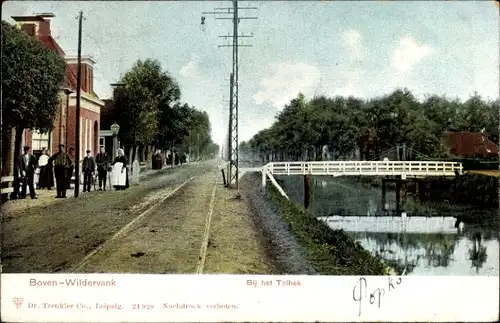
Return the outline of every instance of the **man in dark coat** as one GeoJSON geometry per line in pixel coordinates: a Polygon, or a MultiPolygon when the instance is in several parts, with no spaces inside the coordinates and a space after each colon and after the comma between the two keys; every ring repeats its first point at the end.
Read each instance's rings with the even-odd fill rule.
{"type": "Polygon", "coordinates": [[[92,175],[94,174],[96,165],[94,159],[91,155],[91,151],[87,149],[86,154],[88,154],[84,157],[82,167],[84,177],[84,181],[83,192],[90,192],[91,183],[92,175]]]}
{"type": "Polygon", "coordinates": [[[106,189],[107,174],[109,169],[110,158],[109,156],[105,151],[104,145],[100,147],[100,151],[96,156],[95,161],[97,165],[98,178],[99,182],[99,189],[100,191],[104,188],[105,191],[106,189]]]}
{"type": "Polygon", "coordinates": [[[26,198],[26,194],[27,186],[29,186],[30,196],[33,199],[37,199],[36,192],[35,194],[34,177],[35,171],[37,167],[37,161],[36,157],[32,155],[30,151],[32,149],[28,146],[24,146],[24,154],[20,156],[17,163],[19,172],[19,177],[21,180],[22,185],[21,194],[20,198],[26,198]]]}
{"type": "Polygon", "coordinates": [[[54,174],[56,178],[56,184],[57,194],[56,198],[66,198],[67,180],[67,171],[68,167],[72,164],[72,162],[68,155],[64,151],[64,145],[59,145],[59,151],[55,154],[49,158],[49,163],[52,163],[54,167],[54,174]]]}

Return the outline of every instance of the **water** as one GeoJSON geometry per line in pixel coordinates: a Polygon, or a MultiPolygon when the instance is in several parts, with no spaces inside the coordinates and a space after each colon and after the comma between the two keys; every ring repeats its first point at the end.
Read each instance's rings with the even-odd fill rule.
{"type": "MultiPolygon", "coordinates": [[[[499,262],[499,235],[496,224],[482,225],[460,224],[459,229],[455,227],[456,220],[454,216],[472,212],[470,207],[451,206],[446,203],[427,205],[410,196],[404,209],[407,213],[397,217],[387,216],[387,209],[395,208],[395,192],[387,191],[385,206],[382,201],[380,188],[376,188],[344,178],[315,177],[313,185],[313,197],[312,212],[334,229],[342,229],[359,241],[363,247],[372,253],[378,255],[399,273],[405,268],[408,275],[491,275],[498,276],[500,267],[499,262]],[[413,214],[424,214],[427,216],[409,216],[413,214]]],[[[283,181],[283,187],[291,199],[303,204],[303,177],[280,177],[283,181]]],[[[481,210],[476,216],[488,215],[492,217],[496,214],[496,210],[481,210]]]]}

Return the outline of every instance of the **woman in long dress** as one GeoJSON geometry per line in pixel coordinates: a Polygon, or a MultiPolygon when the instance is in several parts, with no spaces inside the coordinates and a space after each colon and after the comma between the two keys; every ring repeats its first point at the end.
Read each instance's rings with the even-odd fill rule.
{"type": "Polygon", "coordinates": [[[156,167],[155,169],[162,169],[163,164],[162,159],[161,150],[157,150],[155,157],[156,167]]]}
{"type": "Polygon", "coordinates": [[[114,185],[115,190],[124,190],[128,188],[129,186],[129,181],[127,167],[127,160],[124,154],[124,153],[123,149],[118,149],[118,155],[114,160],[112,164],[113,165],[114,165],[119,162],[123,164],[122,171],[123,172],[125,172],[126,176],[126,180],[125,185],[114,185]]]}
{"type": "Polygon", "coordinates": [[[47,188],[49,191],[54,185],[54,178],[52,166],[52,163],[49,162],[49,157],[50,153],[48,150],[44,150],[39,158],[39,162],[40,170],[39,179],[38,183],[39,189],[47,188]]]}

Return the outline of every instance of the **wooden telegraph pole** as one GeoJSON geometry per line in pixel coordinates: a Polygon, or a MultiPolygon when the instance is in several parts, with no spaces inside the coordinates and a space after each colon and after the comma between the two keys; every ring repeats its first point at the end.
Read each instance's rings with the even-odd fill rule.
{"type": "Polygon", "coordinates": [[[74,196],[76,199],[79,195],[80,181],[80,173],[79,169],[80,165],[79,163],[80,159],[80,113],[81,83],[81,51],[82,33],[82,29],[83,11],[80,11],[79,17],[78,42],[78,53],[77,70],[76,109],[76,115],[75,154],[75,187],[74,196]]]}

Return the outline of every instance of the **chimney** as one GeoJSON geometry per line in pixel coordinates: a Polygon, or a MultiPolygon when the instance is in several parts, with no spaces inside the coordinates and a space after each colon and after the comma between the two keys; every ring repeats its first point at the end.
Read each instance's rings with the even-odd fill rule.
{"type": "Polygon", "coordinates": [[[35,14],[31,16],[16,16],[10,17],[16,22],[18,27],[23,30],[29,35],[38,37],[43,36],[51,36],[51,32],[50,21],[55,15],[51,13],[42,13],[38,14],[35,14]]]}
{"type": "MultiPolygon", "coordinates": [[[[93,91],[93,68],[95,61],[89,56],[81,56],[81,81],[80,85],[81,90],[92,95],[93,91]]],[[[78,60],[78,57],[70,56],[72,57],[67,56],[65,59],[68,68],[74,73],[76,79],[77,76],[78,60]]]]}
{"type": "Polygon", "coordinates": [[[27,24],[23,24],[20,26],[23,31],[30,36],[35,36],[36,32],[36,25],[31,23],[25,23],[27,24]]]}

